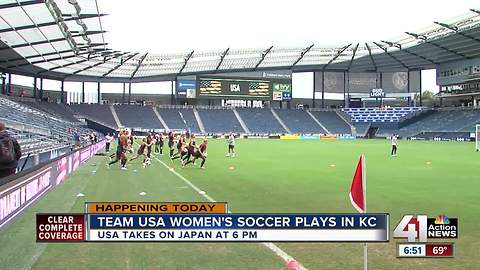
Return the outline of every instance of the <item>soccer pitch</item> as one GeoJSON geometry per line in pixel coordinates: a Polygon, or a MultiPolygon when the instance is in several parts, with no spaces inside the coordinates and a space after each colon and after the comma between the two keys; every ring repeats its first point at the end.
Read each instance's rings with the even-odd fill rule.
{"type": "MultiPolygon", "coordinates": [[[[365,153],[367,173],[367,202],[369,212],[389,212],[391,233],[403,214],[426,214],[430,216],[445,214],[459,219],[459,232],[456,259],[396,259],[396,245],[393,239],[388,243],[369,244],[369,269],[436,269],[477,269],[480,264],[480,200],[479,167],[480,153],[474,152],[474,143],[399,141],[398,157],[390,157],[390,144],[388,140],[325,141],[316,140],[306,141],[258,140],[253,139],[237,140],[236,158],[226,158],[226,141],[210,139],[205,171],[192,166],[182,169],[179,162],[172,163],[166,156],[158,156],[162,162],[152,158],[152,165],[143,170],[140,158],[130,164],[127,171],[121,171],[118,166],[106,167],[107,157],[95,157],[77,171],[65,182],[48,194],[0,232],[0,269],[170,269],[174,270],[195,269],[286,269],[284,262],[269,249],[259,243],[114,243],[35,243],[35,213],[83,213],[85,201],[207,201],[183,179],[186,179],[217,201],[226,201],[233,213],[355,213],[348,196],[353,173],[359,156],[365,153]],[[83,193],[85,197],[77,197],[77,193],[83,193]],[[166,167],[173,167],[173,172],[166,167]]],[[[308,269],[362,269],[363,252],[361,243],[277,243],[279,247],[300,262],[308,269]]]]}

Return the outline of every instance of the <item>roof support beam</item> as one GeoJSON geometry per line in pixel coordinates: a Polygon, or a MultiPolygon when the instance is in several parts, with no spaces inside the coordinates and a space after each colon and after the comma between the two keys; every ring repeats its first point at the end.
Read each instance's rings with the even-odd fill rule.
{"type": "Polygon", "coordinates": [[[291,69],[299,62],[300,62],[302,58],[303,60],[304,55],[309,52],[314,45],[314,44],[311,45],[303,50],[302,51],[300,57],[294,62],[290,68],[291,69]]]}
{"type": "MultiPolygon", "coordinates": [[[[53,22],[49,22],[36,24],[21,26],[13,28],[2,29],[1,28],[0,33],[3,33],[13,31],[17,31],[35,28],[38,28],[48,26],[53,26],[58,24],[54,20],[53,22]]],[[[77,17],[65,18],[64,21],[71,21],[79,19],[84,19],[100,17],[107,15],[105,14],[79,14],[81,15],[77,17]]]]}
{"type": "Polygon", "coordinates": [[[409,69],[409,67],[403,63],[403,62],[393,55],[388,52],[387,48],[384,47],[376,42],[373,42],[375,45],[381,49],[388,55],[393,59],[402,65],[404,68],[409,69]]]}
{"type": "Polygon", "coordinates": [[[457,34],[468,39],[470,39],[478,43],[480,43],[480,39],[477,38],[459,31],[458,27],[454,26],[451,26],[447,24],[439,22],[433,22],[436,24],[451,30],[455,32],[457,34]]]}
{"type": "Polygon", "coordinates": [[[7,66],[7,68],[11,68],[20,67],[26,66],[33,65],[46,62],[55,61],[64,59],[68,59],[76,57],[79,55],[84,55],[89,53],[87,52],[82,52],[77,55],[73,54],[74,55],[63,56],[47,59],[46,60],[44,59],[36,61],[14,65],[7,66]]]}
{"type": "Polygon", "coordinates": [[[191,51],[190,53],[185,56],[184,64],[182,66],[178,72],[176,76],[180,75],[183,71],[191,57],[193,56],[194,52],[195,51],[191,51]]]}
{"type": "Polygon", "coordinates": [[[331,64],[334,61],[348,48],[353,44],[351,43],[339,49],[332,59],[331,60],[330,59],[328,63],[323,66],[322,70],[325,70],[327,66],[331,64]]]}
{"type": "Polygon", "coordinates": [[[407,34],[419,40],[421,40],[428,44],[441,49],[457,56],[459,56],[466,59],[470,59],[470,57],[469,57],[464,54],[457,52],[446,47],[438,44],[432,41],[427,40],[427,38],[426,36],[413,33],[409,32],[404,32],[407,34]]]}
{"type": "Polygon", "coordinates": [[[101,61],[92,65],[86,67],[80,70],[78,70],[64,77],[64,79],[66,78],[77,74],[95,67],[101,65],[114,58],[117,58],[127,54],[129,53],[127,52],[124,53],[116,54],[110,57],[104,57],[103,61],[101,61]]]}
{"type": "Polygon", "coordinates": [[[131,59],[137,55],[139,54],[137,53],[135,53],[129,56],[124,60],[122,59],[120,63],[120,64],[117,65],[113,68],[109,70],[109,71],[102,75],[102,78],[106,77],[108,75],[112,72],[114,71],[123,65],[123,64],[131,59]]]}
{"type": "Polygon", "coordinates": [[[32,5],[37,4],[42,4],[45,2],[42,0],[33,0],[31,1],[16,2],[12,3],[4,4],[0,5],[0,9],[10,8],[17,7],[32,5]]]}
{"type": "MultiPolygon", "coordinates": [[[[0,51],[11,49],[13,49],[21,47],[39,45],[49,43],[59,42],[62,41],[67,40],[67,39],[63,37],[61,38],[47,40],[43,40],[29,43],[25,43],[9,46],[11,47],[6,47],[0,48],[0,51]]],[[[100,34],[104,32],[105,31],[89,31],[85,34],[89,35],[100,34]]],[[[84,35],[80,34],[74,34],[76,35],[72,35],[72,38],[76,37],[80,37],[84,35]]]]}
{"type": "Polygon", "coordinates": [[[357,43],[353,50],[352,56],[348,66],[347,71],[349,71],[351,67],[355,56],[358,48],[359,47],[359,43],[357,43]]]}
{"type": "Polygon", "coordinates": [[[480,15],[480,10],[472,9],[469,10],[480,15]]]}
{"type": "MultiPolygon", "coordinates": [[[[72,49],[68,49],[66,50],[58,51],[42,54],[32,55],[24,57],[20,57],[2,60],[1,59],[0,64],[3,63],[14,62],[16,61],[25,60],[38,57],[55,55],[60,54],[71,52],[73,52],[72,49]]],[[[103,45],[105,44],[99,44],[90,46],[91,47],[105,46],[103,45]]],[[[82,46],[84,47],[79,47],[80,49],[89,48],[89,46],[82,46]]]]}
{"type": "Polygon", "coordinates": [[[369,45],[367,44],[369,43],[365,43],[367,49],[369,53],[369,56],[373,65],[375,71],[379,70],[378,69],[375,61],[371,52],[371,49],[369,45]]]}
{"type": "Polygon", "coordinates": [[[142,63],[145,59],[147,57],[148,53],[145,53],[140,60],[134,71],[130,77],[130,81],[131,80],[133,79],[135,75],[138,71],[142,63]]]}
{"type": "Polygon", "coordinates": [[[438,63],[434,61],[433,60],[426,57],[410,51],[411,50],[403,49],[402,50],[402,46],[399,44],[398,44],[391,42],[382,40],[380,41],[387,44],[390,46],[394,46],[398,48],[402,51],[414,56],[422,59],[433,64],[438,65],[438,63]]]}
{"type": "Polygon", "coordinates": [[[221,65],[225,57],[228,53],[230,48],[227,48],[221,55],[220,60],[216,67],[215,72],[217,72],[221,65]]]}
{"type": "Polygon", "coordinates": [[[265,58],[272,49],[274,47],[272,46],[268,48],[264,51],[262,53],[261,59],[259,61],[255,66],[253,70],[256,71],[259,66],[264,60],[265,58]]]}
{"type": "MultiPolygon", "coordinates": [[[[91,57],[74,62],[69,63],[67,64],[54,67],[47,70],[44,70],[37,73],[37,74],[41,74],[50,71],[54,71],[54,70],[70,66],[77,64],[80,64],[88,61],[93,58],[99,57],[103,57],[106,55],[98,55],[91,57]]],[[[109,55],[114,53],[115,52],[110,52],[109,55]]]]}

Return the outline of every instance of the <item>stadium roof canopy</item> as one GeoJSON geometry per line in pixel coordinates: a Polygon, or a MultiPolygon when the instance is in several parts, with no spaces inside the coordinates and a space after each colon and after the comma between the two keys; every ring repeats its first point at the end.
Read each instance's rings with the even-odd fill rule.
{"type": "Polygon", "coordinates": [[[461,60],[470,59],[480,56],[480,11],[472,9],[467,14],[448,21],[436,22],[430,27],[416,32],[406,32],[398,38],[373,41],[368,43],[358,43],[346,44],[336,47],[325,47],[315,44],[309,44],[302,48],[282,48],[274,45],[267,48],[249,49],[227,48],[217,51],[192,51],[173,54],[151,54],[143,52],[125,52],[112,50],[105,41],[101,18],[107,14],[100,14],[96,0],[2,0],[0,4],[0,70],[23,75],[61,80],[82,81],[109,81],[126,82],[173,80],[178,76],[186,75],[244,71],[289,69],[296,72],[318,70],[364,72],[413,70],[432,68],[439,64],[461,60]]]}

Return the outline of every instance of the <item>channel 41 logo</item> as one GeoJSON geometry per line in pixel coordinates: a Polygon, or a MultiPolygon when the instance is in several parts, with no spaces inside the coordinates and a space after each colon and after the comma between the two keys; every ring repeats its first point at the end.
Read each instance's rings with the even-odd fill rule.
{"type": "Polygon", "coordinates": [[[445,215],[441,215],[434,218],[428,218],[427,215],[417,215],[416,217],[413,215],[404,215],[394,231],[394,238],[407,238],[409,242],[415,242],[417,238],[419,242],[427,242],[427,239],[453,239],[458,237],[458,218],[450,218],[445,215]]]}

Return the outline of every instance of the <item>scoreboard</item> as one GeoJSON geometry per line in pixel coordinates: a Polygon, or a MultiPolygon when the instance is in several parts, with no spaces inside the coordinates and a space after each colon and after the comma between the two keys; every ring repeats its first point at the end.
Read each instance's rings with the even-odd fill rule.
{"type": "Polygon", "coordinates": [[[270,81],[266,80],[244,79],[236,79],[214,78],[199,78],[199,88],[198,97],[200,98],[204,97],[213,98],[231,98],[236,99],[240,98],[253,99],[271,99],[271,94],[270,81]]]}
{"type": "Polygon", "coordinates": [[[198,77],[198,85],[197,98],[222,99],[239,99],[262,100],[290,100],[291,98],[292,87],[291,80],[281,79],[257,78],[234,78],[212,77],[198,77]]]}

